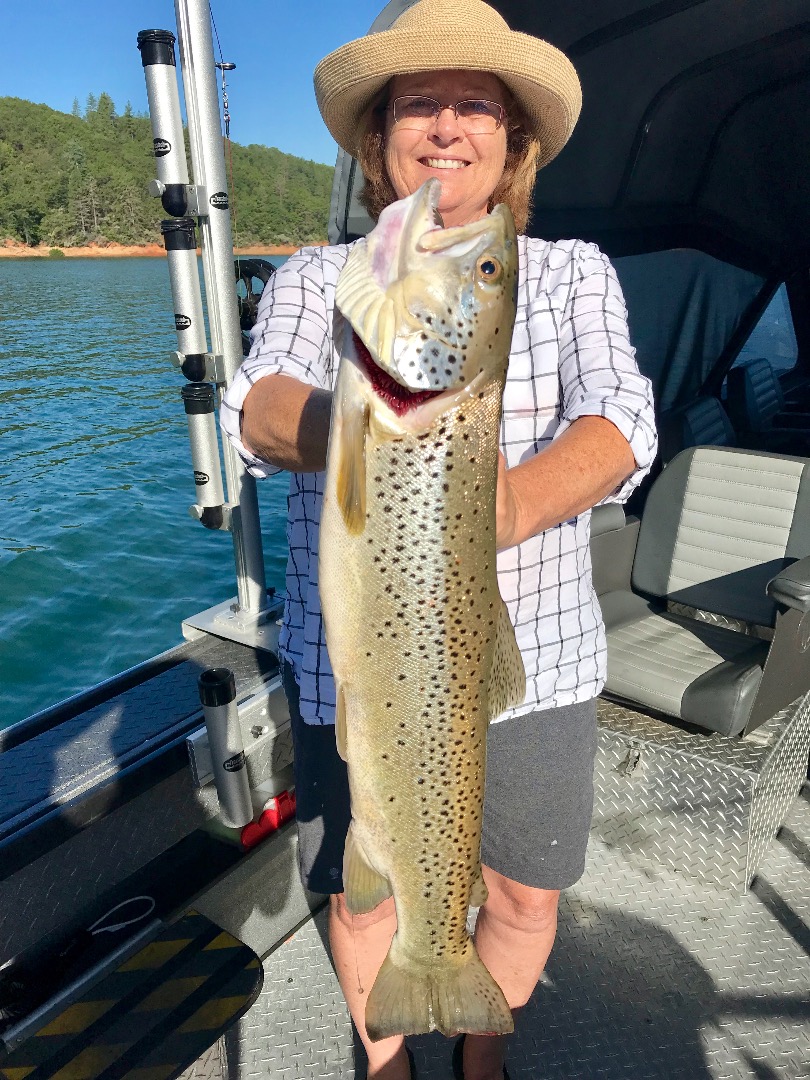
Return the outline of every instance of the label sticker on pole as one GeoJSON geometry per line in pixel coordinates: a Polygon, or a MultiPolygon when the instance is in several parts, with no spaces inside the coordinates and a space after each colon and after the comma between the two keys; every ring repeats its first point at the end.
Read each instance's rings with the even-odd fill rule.
{"type": "Polygon", "coordinates": [[[163,157],[170,153],[173,145],[168,140],[161,138],[154,138],[153,141],[155,157],[163,157]]]}
{"type": "Polygon", "coordinates": [[[209,201],[212,206],[217,209],[228,209],[229,205],[227,192],[223,191],[219,191],[211,195],[209,201]]]}

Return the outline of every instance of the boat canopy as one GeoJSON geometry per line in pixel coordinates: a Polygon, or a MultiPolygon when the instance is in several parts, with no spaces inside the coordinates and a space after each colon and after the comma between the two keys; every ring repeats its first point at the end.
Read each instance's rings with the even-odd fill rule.
{"type": "MultiPolygon", "coordinates": [[[[544,38],[562,49],[575,64],[583,84],[583,113],[567,148],[538,175],[530,233],[549,239],[575,237],[596,242],[611,257],[680,248],[694,248],[765,278],[785,279],[807,266],[810,249],[810,147],[805,130],[810,110],[810,3],[806,0],[769,0],[765,3],[724,0],[574,0],[562,3],[489,0],[513,28],[544,38]]],[[[333,243],[364,235],[371,223],[356,199],[356,188],[363,182],[355,163],[340,153],[329,230],[333,243]]],[[[392,0],[371,29],[386,29],[409,4],[408,0],[392,0]]]]}

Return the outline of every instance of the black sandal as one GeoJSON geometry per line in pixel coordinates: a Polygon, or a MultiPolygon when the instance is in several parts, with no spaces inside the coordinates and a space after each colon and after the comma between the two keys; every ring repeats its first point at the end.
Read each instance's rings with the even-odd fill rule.
{"type": "MultiPolygon", "coordinates": [[[[452,1059],[452,1065],[454,1080],[465,1080],[463,1065],[463,1046],[466,1035],[462,1035],[456,1042],[453,1050],[452,1059]]],[[[511,1080],[505,1066],[504,1067],[503,1074],[504,1080],[511,1080]]]]}

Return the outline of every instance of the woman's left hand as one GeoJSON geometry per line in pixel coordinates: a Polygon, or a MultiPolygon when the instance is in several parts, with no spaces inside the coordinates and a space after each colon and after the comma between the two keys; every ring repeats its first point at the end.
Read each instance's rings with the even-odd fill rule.
{"type": "Polygon", "coordinates": [[[561,434],[534,456],[508,470],[503,454],[499,453],[496,501],[496,546],[499,551],[523,542],[529,538],[574,518],[616,490],[637,466],[629,443],[611,421],[598,416],[585,416],[577,419],[561,434]]]}
{"type": "Polygon", "coordinates": [[[504,455],[499,450],[496,503],[496,550],[501,550],[514,545],[518,515],[518,510],[514,492],[509,478],[504,455]]]}

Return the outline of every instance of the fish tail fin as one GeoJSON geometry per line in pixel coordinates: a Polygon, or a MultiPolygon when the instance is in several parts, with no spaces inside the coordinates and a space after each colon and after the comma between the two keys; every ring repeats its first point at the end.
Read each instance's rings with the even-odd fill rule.
{"type": "Polygon", "coordinates": [[[367,1000],[365,1022],[370,1038],[375,1041],[397,1034],[420,1034],[436,1029],[448,1037],[460,1032],[487,1034],[508,1034],[514,1030],[512,1013],[502,992],[470,944],[469,954],[460,966],[442,970],[441,974],[428,969],[420,970],[398,965],[395,944],[391,949],[382,966],[367,1000]]]}

